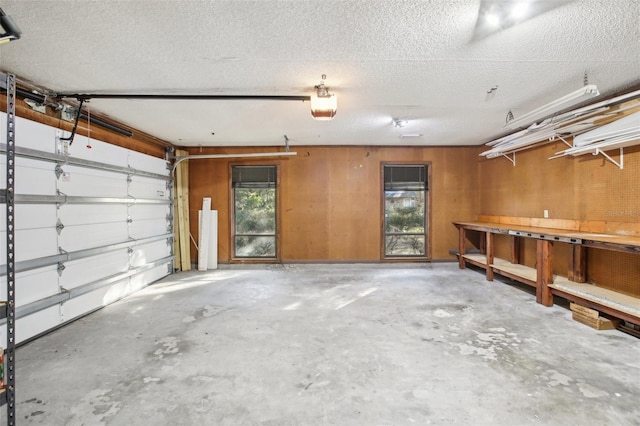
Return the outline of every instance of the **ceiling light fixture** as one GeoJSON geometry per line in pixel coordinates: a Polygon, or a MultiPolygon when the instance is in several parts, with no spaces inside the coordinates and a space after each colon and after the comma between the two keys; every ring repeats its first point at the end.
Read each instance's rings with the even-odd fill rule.
{"type": "Polygon", "coordinates": [[[515,4],[514,4],[511,10],[510,16],[514,19],[519,19],[523,18],[526,14],[528,10],[529,6],[529,2],[519,2],[515,4]]]}
{"type": "Polygon", "coordinates": [[[529,10],[529,1],[520,1],[509,3],[511,2],[499,1],[485,1],[484,7],[481,6],[481,10],[484,9],[484,19],[490,26],[495,28],[500,27],[508,27],[517,23],[527,17],[529,10]]]}
{"type": "Polygon", "coordinates": [[[495,13],[490,12],[485,15],[485,18],[490,25],[494,27],[496,27],[500,25],[501,20],[499,15],[495,13]]]}
{"type": "Polygon", "coordinates": [[[331,120],[336,115],[337,107],[337,96],[328,92],[329,88],[325,86],[326,75],[323,74],[321,83],[315,87],[315,92],[310,96],[311,109],[311,113],[314,119],[319,120],[331,120]]]}
{"type": "Polygon", "coordinates": [[[20,38],[21,32],[19,28],[10,16],[5,14],[3,10],[0,7],[0,26],[2,29],[2,33],[0,33],[0,44],[6,43],[20,38]]]}
{"type": "Polygon", "coordinates": [[[585,86],[575,91],[553,101],[516,118],[507,122],[504,127],[510,129],[514,129],[528,125],[539,119],[547,117],[566,108],[573,106],[585,100],[600,95],[596,85],[585,85],[585,86]]]}

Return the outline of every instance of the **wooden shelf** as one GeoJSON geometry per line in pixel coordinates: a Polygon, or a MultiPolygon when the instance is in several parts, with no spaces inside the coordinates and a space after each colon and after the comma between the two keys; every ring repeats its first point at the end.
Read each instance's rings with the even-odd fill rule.
{"type": "Polygon", "coordinates": [[[521,282],[534,286],[536,285],[537,275],[536,269],[520,264],[513,264],[506,260],[498,258],[494,258],[494,263],[491,265],[495,272],[521,282]]]}
{"type": "Polygon", "coordinates": [[[570,300],[606,313],[637,323],[640,318],[640,298],[630,296],[611,290],[591,284],[573,282],[563,277],[559,277],[554,280],[554,283],[549,285],[553,293],[564,297],[570,300]]]}
{"type": "MultiPolygon", "coordinates": [[[[494,272],[523,283],[530,285],[535,286],[537,275],[537,271],[533,268],[518,264],[513,264],[507,260],[499,258],[494,258],[494,261],[491,266],[494,272]]],[[[466,262],[484,269],[487,269],[487,256],[482,254],[466,254],[462,256],[466,262]]]]}
{"type": "Polygon", "coordinates": [[[487,266],[487,260],[486,255],[480,254],[466,254],[462,256],[466,261],[474,265],[482,268],[486,268],[487,266]]]}
{"type": "Polygon", "coordinates": [[[453,222],[459,230],[459,265],[462,270],[467,262],[485,269],[488,281],[492,281],[495,273],[532,286],[536,288],[536,300],[546,306],[552,306],[555,295],[610,315],[640,325],[640,298],[623,294],[612,290],[586,283],[587,257],[587,249],[601,249],[640,254],[640,236],[632,236],[578,231],[571,229],[544,228],[539,226],[529,226],[517,223],[512,224],[488,222],[453,222]],[[556,242],[572,244],[572,252],[568,269],[568,278],[553,275],[553,260],[552,245],[556,242]],[[520,264],[519,249],[521,238],[536,239],[536,267],[532,268],[520,264]],[[494,234],[508,234],[511,240],[511,259],[507,260],[494,257],[494,234]],[[480,240],[480,249],[487,254],[465,254],[466,230],[484,233],[485,237],[480,240]]]}
{"type": "MultiPolygon", "coordinates": [[[[536,281],[537,273],[535,269],[523,265],[512,263],[507,260],[495,257],[491,265],[491,269],[496,273],[528,285],[536,286],[536,281]]],[[[466,262],[484,269],[487,269],[487,256],[483,254],[465,254],[463,257],[466,262]]]]}

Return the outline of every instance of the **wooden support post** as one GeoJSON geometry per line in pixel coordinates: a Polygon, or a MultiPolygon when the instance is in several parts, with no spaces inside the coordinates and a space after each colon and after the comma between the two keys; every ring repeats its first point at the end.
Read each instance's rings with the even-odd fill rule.
{"type": "Polygon", "coordinates": [[[482,235],[479,240],[479,246],[478,248],[480,252],[480,254],[485,254],[487,253],[486,242],[486,238],[482,238],[482,235]]]}
{"type": "Polygon", "coordinates": [[[493,281],[494,277],[494,272],[492,266],[494,262],[494,234],[490,232],[486,232],[486,259],[487,263],[486,268],[486,277],[487,281],[493,281]]]}
{"type": "MultiPolygon", "coordinates": [[[[180,163],[175,171],[176,177],[176,196],[178,208],[179,246],[180,246],[181,266],[181,271],[187,271],[191,269],[190,242],[189,211],[189,197],[188,182],[189,178],[188,169],[188,160],[180,163]]],[[[176,156],[185,156],[189,153],[184,150],[176,150],[176,156]]]]}
{"type": "Polygon", "coordinates": [[[519,264],[520,262],[520,241],[521,241],[519,236],[511,235],[510,238],[510,250],[511,248],[510,262],[514,264],[519,264]]]}
{"type": "Polygon", "coordinates": [[[587,251],[587,247],[585,247],[579,244],[574,244],[572,247],[572,254],[570,258],[570,263],[569,267],[568,276],[569,280],[580,283],[586,282],[587,251]]]}
{"type": "Polygon", "coordinates": [[[466,252],[465,248],[466,244],[466,232],[464,227],[460,226],[459,227],[459,268],[461,269],[465,269],[465,263],[464,256],[466,252]]]}
{"type": "Polygon", "coordinates": [[[553,306],[553,296],[548,285],[553,283],[552,250],[552,241],[544,240],[539,239],[537,242],[537,264],[536,301],[546,306],[553,306]]]}

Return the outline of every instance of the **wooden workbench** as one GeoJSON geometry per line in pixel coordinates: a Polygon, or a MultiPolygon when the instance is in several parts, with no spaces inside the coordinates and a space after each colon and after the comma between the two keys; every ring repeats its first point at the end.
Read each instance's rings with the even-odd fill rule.
{"type": "Polygon", "coordinates": [[[557,295],[566,299],[636,324],[640,324],[640,298],[627,295],[586,283],[587,257],[587,249],[592,248],[640,254],[640,237],[633,235],[620,235],[577,231],[571,230],[489,222],[453,222],[459,231],[459,265],[462,270],[468,263],[485,269],[487,281],[492,281],[495,273],[532,286],[536,289],[536,301],[546,306],[553,306],[553,295],[557,295]],[[572,245],[567,277],[553,275],[553,245],[556,241],[572,245]],[[520,265],[519,248],[522,237],[536,239],[536,268],[520,265]],[[502,259],[494,257],[494,238],[496,234],[508,235],[510,240],[510,259],[502,259]],[[485,234],[480,240],[480,254],[467,254],[465,249],[468,230],[485,234]]]}

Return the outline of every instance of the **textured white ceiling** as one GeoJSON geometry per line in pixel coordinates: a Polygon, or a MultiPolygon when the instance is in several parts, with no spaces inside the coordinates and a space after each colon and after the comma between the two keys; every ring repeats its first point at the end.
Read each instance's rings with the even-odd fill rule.
{"type": "Polygon", "coordinates": [[[276,1],[230,1],[0,0],[0,6],[22,29],[22,39],[0,46],[0,68],[55,92],[272,95],[309,95],[324,73],[331,91],[338,95],[338,113],[332,122],[313,121],[308,103],[271,101],[169,101],[91,100],[91,109],[178,145],[195,146],[281,145],[286,133],[292,144],[453,145],[478,145],[504,133],[502,128],[509,109],[517,116],[582,86],[585,70],[590,84],[597,84],[603,95],[640,83],[640,0],[531,1],[539,13],[513,27],[482,34],[479,12],[489,1],[456,0],[276,1]],[[392,126],[393,117],[411,120],[403,129],[392,126]],[[424,134],[418,138],[399,138],[404,133],[424,134]],[[498,89],[490,95],[486,91],[497,84],[498,89]]]}

